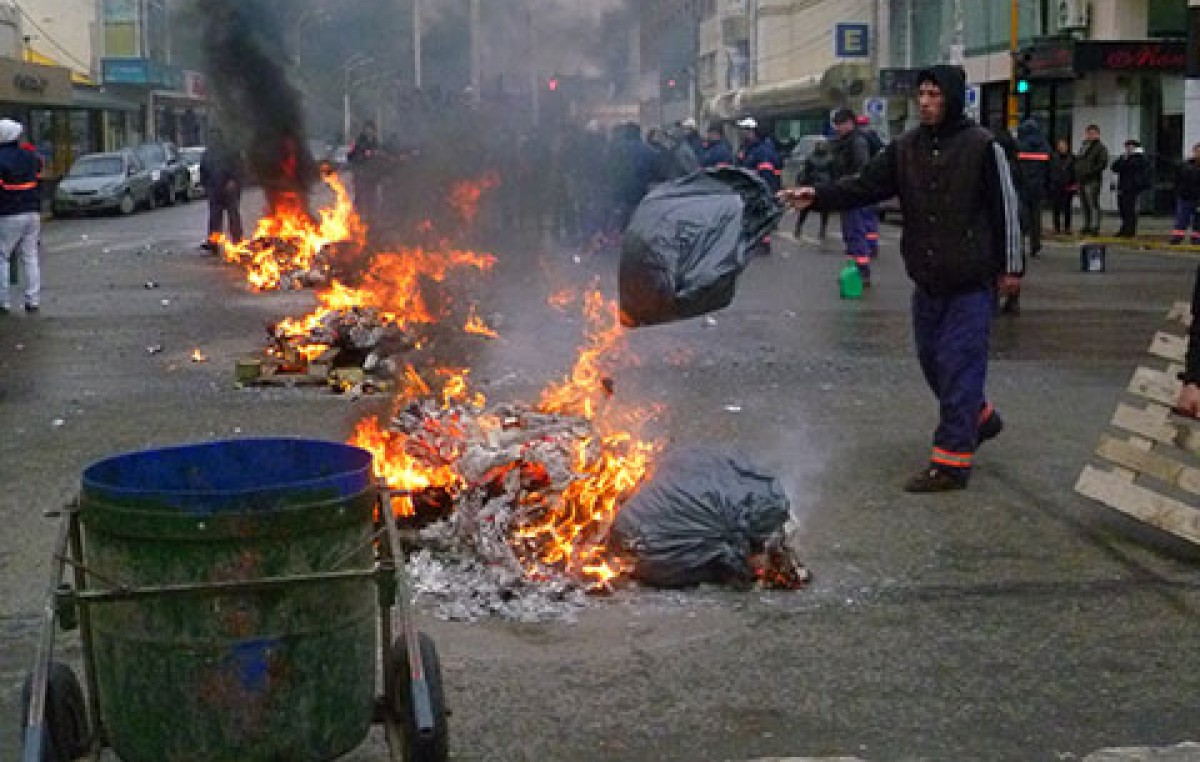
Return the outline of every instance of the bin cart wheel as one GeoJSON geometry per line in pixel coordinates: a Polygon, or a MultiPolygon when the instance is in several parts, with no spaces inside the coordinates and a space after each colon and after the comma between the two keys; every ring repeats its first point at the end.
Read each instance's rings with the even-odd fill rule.
{"type": "Polygon", "coordinates": [[[422,631],[418,635],[421,660],[428,685],[435,730],[432,737],[418,738],[415,732],[413,711],[409,687],[410,675],[405,637],[401,636],[395,640],[392,647],[393,675],[396,687],[395,719],[405,731],[405,762],[446,762],[448,758],[448,727],[441,670],[436,648],[432,638],[422,631]]]}
{"type": "MultiPolygon", "coordinates": [[[[89,736],[86,702],[79,681],[73,670],[63,662],[51,661],[46,686],[44,725],[45,731],[40,762],[72,762],[87,753],[89,736]]],[[[33,691],[32,674],[26,677],[22,692],[22,737],[27,723],[33,691]]]]}

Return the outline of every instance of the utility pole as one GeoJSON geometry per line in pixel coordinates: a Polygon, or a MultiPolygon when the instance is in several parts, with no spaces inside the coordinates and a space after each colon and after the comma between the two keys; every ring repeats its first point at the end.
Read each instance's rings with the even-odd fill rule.
{"type": "Polygon", "coordinates": [[[481,13],[480,0],[470,0],[470,83],[472,90],[472,100],[478,103],[481,97],[481,72],[482,62],[481,39],[481,13]]]}
{"type": "Polygon", "coordinates": [[[422,0],[412,0],[412,16],[414,61],[414,87],[419,91],[423,84],[422,61],[422,0]]]}
{"type": "Polygon", "coordinates": [[[1200,46],[1200,0],[1189,0],[1187,12],[1188,16],[1186,78],[1184,84],[1184,141],[1183,150],[1184,156],[1190,156],[1191,147],[1200,142],[1200,46]]]}
{"type": "Polygon", "coordinates": [[[1020,5],[1019,0],[1011,0],[1010,17],[1010,78],[1008,91],[1006,125],[1010,131],[1017,127],[1019,119],[1019,102],[1015,75],[1016,59],[1019,48],[1019,17],[1020,5]]]}

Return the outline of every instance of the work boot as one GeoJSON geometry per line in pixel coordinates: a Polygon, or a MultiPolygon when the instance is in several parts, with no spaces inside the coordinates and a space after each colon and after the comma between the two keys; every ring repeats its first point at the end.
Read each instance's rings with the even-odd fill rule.
{"type": "Polygon", "coordinates": [[[934,493],[961,490],[967,488],[967,476],[954,473],[951,470],[934,466],[928,466],[906,481],[903,488],[905,492],[914,493],[934,493]]]}
{"type": "Polygon", "coordinates": [[[978,428],[978,439],[979,445],[998,436],[1002,431],[1004,427],[1004,423],[998,414],[992,408],[981,421],[978,428]]]}

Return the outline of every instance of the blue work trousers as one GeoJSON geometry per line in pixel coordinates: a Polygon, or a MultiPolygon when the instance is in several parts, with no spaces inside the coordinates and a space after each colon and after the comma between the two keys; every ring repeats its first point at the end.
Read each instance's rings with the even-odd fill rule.
{"type": "Polygon", "coordinates": [[[864,265],[869,260],[871,252],[868,238],[869,228],[865,209],[848,209],[840,212],[843,239],[847,255],[864,265]]]}
{"type": "Polygon", "coordinates": [[[977,445],[981,413],[986,408],[985,390],[990,332],[996,298],[989,287],[949,296],[933,296],[917,287],[912,299],[913,324],[919,362],[927,382],[940,404],[939,424],[934,434],[931,464],[939,468],[949,469],[964,476],[969,474],[977,445]]]}

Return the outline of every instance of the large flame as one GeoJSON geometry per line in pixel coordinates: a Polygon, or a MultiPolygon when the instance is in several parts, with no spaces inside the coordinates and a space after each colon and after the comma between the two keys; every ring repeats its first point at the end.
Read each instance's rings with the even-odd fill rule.
{"type": "Polygon", "coordinates": [[[286,196],[277,199],[271,214],[259,220],[252,238],[239,242],[232,242],[219,233],[212,242],[220,246],[226,259],[247,268],[247,281],[257,290],[278,289],[287,273],[310,270],[322,251],[330,244],[349,242],[361,247],[366,241],[366,228],[355,211],[348,193],[336,174],[328,173],[322,177],[335,195],[334,205],[319,210],[316,220],[310,216],[297,198],[290,201],[286,196]]]}

